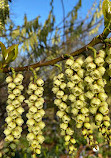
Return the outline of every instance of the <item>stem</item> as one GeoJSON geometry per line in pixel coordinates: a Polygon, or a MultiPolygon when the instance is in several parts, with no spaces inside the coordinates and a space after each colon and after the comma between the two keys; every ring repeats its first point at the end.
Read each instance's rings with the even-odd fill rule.
{"type": "Polygon", "coordinates": [[[34,77],[34,83],[36,83],[37,76],[36,71],[37,70],[34,70],[31,66],[30,69],[33,73],[34,77]]]}
{"type": "Polygon", "coordinates": [[[86,47],[91,50],[94,54],[93,53],[94,57],[95,60],[97,52],[98,51],[95,51],[97,50],[90,46],[86,47]]]}
{"type": "Polygon", "coordinates": [[[12,74],[13,80],[15,78],[16,74],[14,68],[11,67],[12,74]]]}
{"type": "MultiPolygon", "coordinates": [[[[96,45],[96,44],[103,43],[105,38],[107,37],[110,32],[108,28],[105,28],[102,34],[99,35],[94,38],[93,39],[90,43],[83,47],[69,54],[69,55],[74,56],[78,55],[85,51],[86,50],[88,46],[92,47],[96,45]]],[[[48,65],[54,66],[54,64],[56,64],[58,62],[65,60],[69,58],[66,54],[66,56],[64,55],[63,55],[59,57],[49,61],[43,62],[39,62],[35,64],[23,67],[16,67],[14,68],[16,72],[21,71],[26,71],[30,69],[30,67],[34,68],[46,66],[50,66],[48,65]]],[[[3,68],[3,72],[6,73],[11,72],[11,68],[10,67],[8,68],[3,68]]]]}

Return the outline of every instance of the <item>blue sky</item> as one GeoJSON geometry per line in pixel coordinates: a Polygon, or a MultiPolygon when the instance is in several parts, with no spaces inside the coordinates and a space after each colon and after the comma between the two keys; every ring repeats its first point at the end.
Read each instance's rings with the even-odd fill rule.
{"type": "MultiPolygon", "coordinates": [[[[39,15],[41,16],[40,21],[43,23],[47,17],[50,10],[50,4],[49,6],[50,0],[12,0],[12,3],[10,3],[10,11],[11,19],[14,21],[16,25],[20,25],[23,24],[23,19],[25,12],[27,15],[28,20],[32,20],[33,19],[39,15]]],[[[63,16],[61,0],[54,0],[54,13],[56,16],[56,24],[57,24],[62,20],[63,16]]],[[[79,12],[80,17],[84,18],[87,13],[88,9],[90,9],[91,6],[94,1],[95,0],[82,0],[82,7],[79,12]]],[[[65,14],[66,14],[75,6],[78,1],[79,0],[63,0],[64,2],[65,10],[65,14]]],[[[96,2],[99,2],[99,0],[96,0],[96,2]]]]}

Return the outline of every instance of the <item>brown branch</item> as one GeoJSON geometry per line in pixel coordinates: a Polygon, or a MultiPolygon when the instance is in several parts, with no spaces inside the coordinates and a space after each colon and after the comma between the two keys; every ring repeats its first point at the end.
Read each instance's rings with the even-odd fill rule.
{"type": "MultiPolygon", "coordinates": [[[[23,67],[16,67],[14,68],[16,72],[21,71],[25,71],[29,70],[30,67],[35,68],[40,67],[47,66],[51,65],[52,66],[58,62],[65,60],[69,57],[64,55],[63,55],[55,59],[48,61],[40,63],[42,62],[38,62],[38,63],[23,67]]],[[[80,54],[86,50],[87,50],[87,47],[90,46],[94,46],[99,43],[103,43],[103,40],[101,39],[104,39],[108,36],[109,32],[110,31],[106,28],[105,28],[102,34],[101,34],[94,38],[93,39],[90,43],[79,49],[69,54],[72,56],[75,56],[80,54]]],[[[9,67],[7,68],[3,68],[3,72],[6,73],[11,72],[11,68],[9,67]]]]}

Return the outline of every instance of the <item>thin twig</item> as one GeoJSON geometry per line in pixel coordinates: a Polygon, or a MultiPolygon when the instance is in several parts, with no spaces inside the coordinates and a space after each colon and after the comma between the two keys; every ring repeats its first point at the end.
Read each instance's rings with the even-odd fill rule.
{"type": "MultiPolygon", "coordinates": [[[[29,70],[30,67],[34,68],[46,66],[50,66],[48,65],[54,66],[55,63],[56,65],[56,63],[67,59],[69,57],[65,57],[61,56],[52,60],[40,63],[33,64],[28,66],[22,67],[16,67],[14,68],[16,72],[20,71],[24,71],[29,70]]],[[[93,39],[90,43],[83,47],[75,51],[70,54],[71,56],[75,56],[80,54],[85,51],[88,46],[94,46],[99,43],[102,43],[102,40],[100,39],[105,38],[107,37],[109,33],[108,29],[105,29],[102,34],[101,34],[98,36],[94,38],[93,39]]],[[[11,68],[9,67],[7,68],[3,68],[3,71],[4,73],[11,72],[11,68]]]]}

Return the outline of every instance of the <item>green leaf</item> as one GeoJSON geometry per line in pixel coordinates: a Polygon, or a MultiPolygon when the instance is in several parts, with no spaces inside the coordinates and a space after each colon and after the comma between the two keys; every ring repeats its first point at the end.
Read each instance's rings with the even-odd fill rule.
{"type": "Polygon", "coordinates": [[[6,50],[6,49],[5,45],[1,42],[0,43],[1,50],[2,52],[3,59],[4,61],[7,55],[6,50]]]}
{"type": "Polygon", "coordinates": [[[106,28],[107,26],[111,21],[111,2],[108,0],[104,0],[102,6],[102,11],[104,16],[104,20],[105,26],[106,28]]]}
{"type": "Polygon", "coordinates": [[[14,44],[16,45],[13,45],[6,50],[6,51],[8,55],[7,59],[5,60],[5,64],[9,64],[11,62],[15,60],[18,54],[18,44],[14,44]]]}

